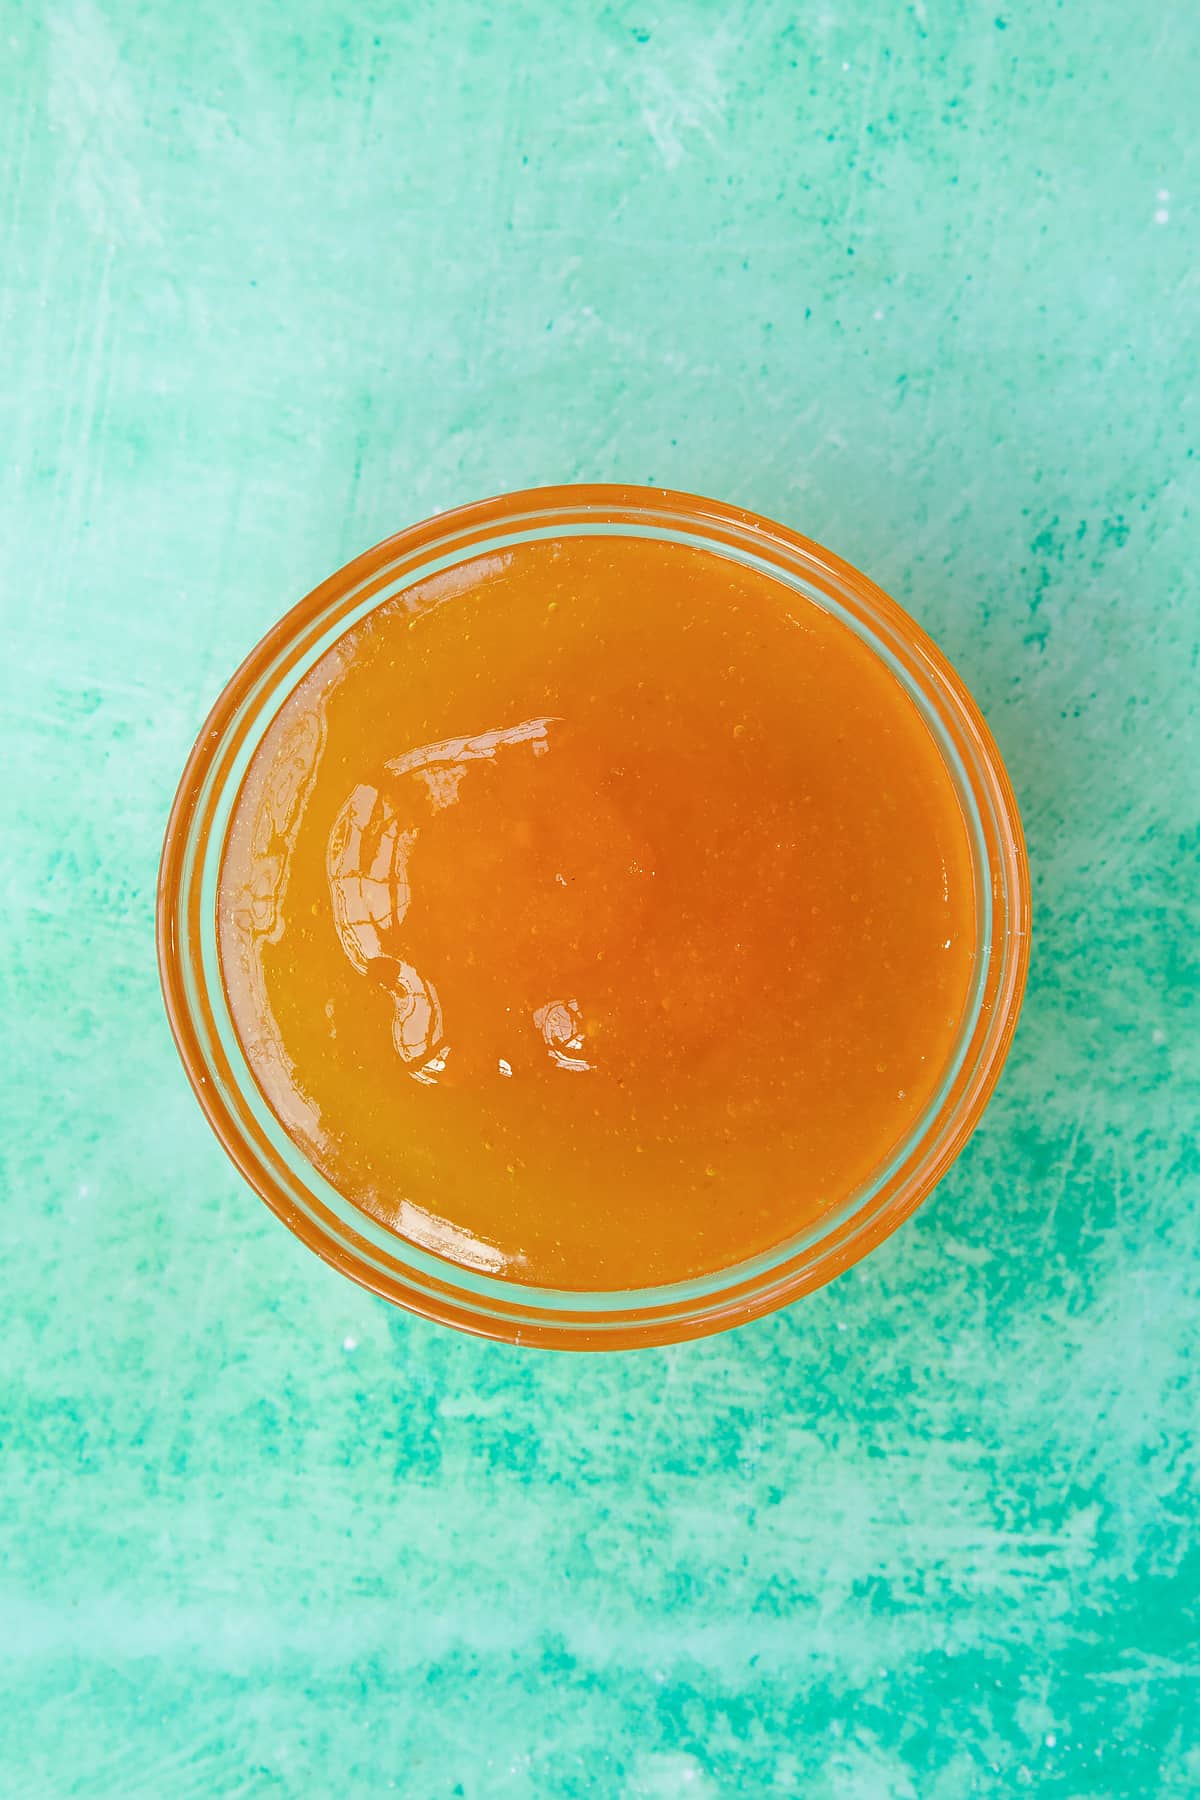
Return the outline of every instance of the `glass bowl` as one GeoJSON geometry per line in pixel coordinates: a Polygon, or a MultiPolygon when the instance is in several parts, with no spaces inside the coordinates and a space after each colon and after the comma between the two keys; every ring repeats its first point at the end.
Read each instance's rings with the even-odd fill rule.
{"type": "Polygon", "coordinates": [[[417,524],[361,555],[318,587],[273,627],[233,676],[208,717],[185,768],[168,823],[159,878],[157,931],[160,972],[171,1030],[200,1105],[230,1157],[276,1215],[325,1260],[372,1291],[424,1317],[509,1343],[592,1350],[660,1344],[723,1330],[770,1311],[827,1282],[877,1245],[922,1202],[965,1144],[997,1080],[1015,1028],[1028,964],[1030,903],[1027,860],[1013,792],[993,739],[961,681],[932,642],[894,601],[841,559],[784,527],[732,506],[666,490],[616,486],[563,486],[501,496],[417,524]],[[578,534],[632,536],[703,549],[765,573],[846,622],[883,660],[923,714],[956,788],[972,845],[977,939],[972,986],[954,1047],[935,1095],[908,1135],[869,1181],[807,1230],[765,1254],[709,1276],[665,1286],[587,1294],[529,1287],[460,1266],[406,1241],[338,1194],[285,1133],[257,1086],[234,1030],[220,975],[216,923],[218,872],[231,812],[252,755],[282,701],[345,630],[406,588],[465,559],[525,541],[578,534]]]}

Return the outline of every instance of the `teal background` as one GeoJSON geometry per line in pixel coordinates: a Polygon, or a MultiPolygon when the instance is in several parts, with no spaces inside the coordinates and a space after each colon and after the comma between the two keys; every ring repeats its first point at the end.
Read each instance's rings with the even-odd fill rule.
{"type": "Polygon", "coordinates": [[[1197,1503],[1196,768],[1197,15],[1188,4],[698,4],[138,5],[131,0],[0,0],[0,590],[3,596],[3,1095],[0,1785],[11,1800],[48,1796],[727,1796],[1192,1795],[1200,1790],[1197,1503]],[[506,1351],[418,1323],[355,1290],[295,1243],[227,1166],[188,1090],[165,1029],[152,956],[155,865],[172,789],[210,700],[270,621],[349,555],[432,510],[526,483],[620,479],[691,488],[759,509],[829,543],[880,580],[935,634],[975,690],[1007,755],[1027,823],[1037,906],[1032,986],[1011,1064],[977,1137],[924,1211],[863,1265],[795,1309],[718,1340],[609,1359],[506,1351]]]}

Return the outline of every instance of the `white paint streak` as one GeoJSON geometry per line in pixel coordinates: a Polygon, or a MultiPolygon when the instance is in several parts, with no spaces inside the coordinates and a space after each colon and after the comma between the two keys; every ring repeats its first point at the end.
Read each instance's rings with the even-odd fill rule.
{"type": "Polygon", "coordinates": [[[66,165],[61,179],[74,193],[87,224],[100,237],[122,243],[161,243],[162,231],[144,195],[138,165],[143,156],[144,118],[121,45],[105,18],[91,0],[76,0],[75,6],[48,13],[49,55],[47,102],[51,127],[64,140],[66,165]]]}
{"type": "Polygon", "coordinates": [[[726,124],[727,79],[725,68],[733,43],[730,27],[725,26],[709,35],[672,47],[670,54],[649,56],[634,63],[629,79],[640,115],[666,170],[674,170],[689,153],[689,141],[698,137],[714,149],[726,124]]]}

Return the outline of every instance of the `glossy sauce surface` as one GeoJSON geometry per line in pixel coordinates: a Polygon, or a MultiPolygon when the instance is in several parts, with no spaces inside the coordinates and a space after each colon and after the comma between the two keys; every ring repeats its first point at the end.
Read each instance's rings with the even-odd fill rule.
{"type": "Polygon", "coordinates": [[[579,1290],[642,1287],[703,1274],[769,1250],[843,1200],[889,1157],[938,1087],[967,998],[976,933],[968,838],[951,781],[928,729],[890,671],[842,622],[770,578],[703,550],[632,539],[565,537],[466,562],[381,607],[330,649],[281,709],[252,760],[227,836],[218,895],[222,972],[236,1030],[260,1086],[284,1127],[338,1191],[415,1243],[470,1267],[530,1284],[579,1290]]]}

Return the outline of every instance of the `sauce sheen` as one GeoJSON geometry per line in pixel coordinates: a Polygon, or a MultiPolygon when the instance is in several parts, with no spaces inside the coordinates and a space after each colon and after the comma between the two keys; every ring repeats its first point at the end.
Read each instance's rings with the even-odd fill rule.
{"type": "Polygon", "coordinates": [[[340,1193],[414,1243],[473,1269],[538,1286],[584,1291],[644,1287],[706,1274],[772,1249],[843,1201],[888,1159],[940,1085],[967,999],[977,932],[969,844],[955,789],[928,728],[892,673],[846,624],[779,582],[707,551],[636,538],[537,541],[463,563],[378,608],[329,650],[280,709],[254,756],[231,818],[219,877],[218,926],[223,980],[237,1035],[261,1089],[289,1135],[340,1193]]]}

